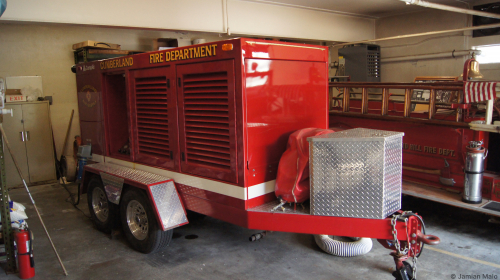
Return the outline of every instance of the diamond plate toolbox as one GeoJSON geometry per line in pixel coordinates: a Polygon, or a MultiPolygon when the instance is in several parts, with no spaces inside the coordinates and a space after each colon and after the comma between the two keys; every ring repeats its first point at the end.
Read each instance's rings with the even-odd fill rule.
{"type": "Polygon", "coordinates": [[[347,130],[308,138],[310,145],[310,183],[311,215],[383,219],[395,212],[401,208],[402,168],[402,138],[405,133],[361,128],[347,130]]]}

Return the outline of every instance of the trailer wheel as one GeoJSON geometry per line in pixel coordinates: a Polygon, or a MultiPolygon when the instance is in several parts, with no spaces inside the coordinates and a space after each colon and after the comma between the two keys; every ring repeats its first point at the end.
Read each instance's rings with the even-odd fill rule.
{"type": "Polygon", "coordinates": [[[112,205],[110,205],[101,180],[98,176],[93,176],[90,180],[88,184],[87,194],[89,211],[92,218],[97,229],[105,233],[110,233],[113,227],[113,221],[115,218],[115,210],[112,205]]]}
{"type": "Polygon", "coordinates": [[[120,209],[123,230],[127,239],[133,248],[138,251],[147,254],[155,252],[169,245],[172,238],[173,230],[164,231],[158,224],[149,200],[147,196],[143,191],[136,189],[128,189],[122,197],[120,209]]]}

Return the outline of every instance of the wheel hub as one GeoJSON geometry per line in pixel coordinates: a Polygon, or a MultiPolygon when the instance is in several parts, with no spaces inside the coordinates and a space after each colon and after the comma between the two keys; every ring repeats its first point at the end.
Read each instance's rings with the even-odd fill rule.
{"type": "Polygon", "coordinates": [[[106,222],[108,218],[109,214],[109,210],[107,197],[103,190],[97,187],[93,189],[92,194],[92,205],[93,211],[97,219],[102,222],[106,222]]]}
{"type": "Polygon", "coordinates": [[[131,232],[135,238],[139,240],[143,240],[147,237],[148,233],[148,218],[145,209],[141,203],[135,200],[131,200],[127,206],[126,216],[127,220],[127,224],[131,232]]]}

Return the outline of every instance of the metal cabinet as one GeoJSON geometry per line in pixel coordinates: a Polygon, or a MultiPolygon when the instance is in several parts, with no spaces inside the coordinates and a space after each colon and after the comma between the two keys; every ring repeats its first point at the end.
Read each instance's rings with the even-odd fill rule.
{"type": "MultiPolygon", "coordinates": [[[[13,117],[6,115],[3,120],[3,126],[14,154],[22,172],[28,184],[33,184],[52,181],[56,180],[54,149],[49,110],[49,104],[47,100],[42,102],[27,102],[6,104],[6,108],[13,109],[13,117]]],[[[5,147],[6,179],[8,188],[22,183],[15,166],[9,153],[5,147]]]]}

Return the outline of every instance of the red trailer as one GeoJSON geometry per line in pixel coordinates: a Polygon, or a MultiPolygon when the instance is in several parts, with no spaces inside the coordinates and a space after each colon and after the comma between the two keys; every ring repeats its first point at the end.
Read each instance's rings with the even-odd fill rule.
{"type": "Polygon", "coordinates": [[[170,242],[173,228],[187,223],[185,209],[251,229],[358,237],[380,238],[388,248],[399,249],[395,257],[399,270],[404,271],[403,259],[419,255],[423,243],[438,243],[437,237],[425,236],[421,217],[400,212],[392,218],[372,219],[311,215],[307,208],[289,206],[283,211],[269,211],[279,203],[273,193],[280,158],[286,148],[288,136],[295,131],[307,127],[328,128],[328,47],[251,39],[233,39],[81,64],[76,66],[81,135],[84,144],[91,143],[93,164],[86,165],[81,187],[82,193],[88,193],[90,211],[99,229],[109,233],[115,219],[121,218],[126,236],[135,249],[148,253],[160,248],[170,242]],[[400,242],[409,246],[406,252],[397,246],[400,242]]]}

